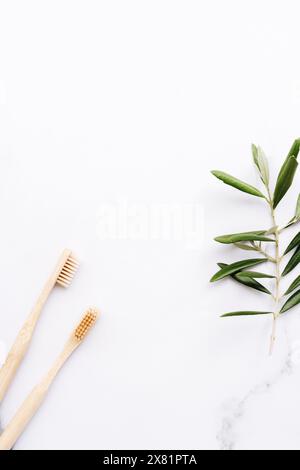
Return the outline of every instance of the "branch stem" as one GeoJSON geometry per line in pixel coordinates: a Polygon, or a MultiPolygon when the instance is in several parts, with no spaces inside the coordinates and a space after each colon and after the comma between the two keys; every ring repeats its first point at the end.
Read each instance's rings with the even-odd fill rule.
{"type": "Polygon", "coordinates": [[[259,248],[256,244],[256,251],[257,251],[263,255],[271,262],[276,264],[276,258],[273,257],[268,254],[265,250],[260,247],[259,248]]]}
{"type": "Polygon", "coordinates": [[[275,258],[274,256],[275,264],[275,287],[274,300],[275,304],[274,309],[272,330],[270,342],[270,355],[272,354],[276,337],[276,320],[279,315],[280,307],[280,302],[281,298],[280,293],[280,281],[281,283],[280,265],[281,261],[280,250],[279,229],[276,222],[276,218],[271,196],[269,188],[267,188],[269,197],[269,204],[271,212],[272,223],[275,228],[274,234],[275,242],[275,258]]]}

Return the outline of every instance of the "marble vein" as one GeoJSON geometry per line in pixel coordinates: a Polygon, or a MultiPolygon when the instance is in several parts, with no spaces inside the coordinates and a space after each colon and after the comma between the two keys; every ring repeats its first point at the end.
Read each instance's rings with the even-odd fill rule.
{"type": "Polygon", "coordinates": [[[277,373],[274,374],[272,378],[261,382],[255,385],[241,398],[234,398],[223,403],[222,407],[223,411],[223,417],[221,421],[220,427],[216,437],[218,444],[220,450],[235,450],[236,448],[238,439],[237,428],[240,422],[246,414],[248,404],[258,395],[267,393],[286,377],[294,373],[295,365],[293,358],[293,349],[288,334],[287,326],[285,329],[287,350],[285,357],[281,366],[277,373]]]}

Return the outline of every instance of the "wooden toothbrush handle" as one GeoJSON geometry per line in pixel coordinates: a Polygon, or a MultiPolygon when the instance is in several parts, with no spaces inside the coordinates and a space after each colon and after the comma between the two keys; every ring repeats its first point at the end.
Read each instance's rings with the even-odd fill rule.
{"type": "Polygon", "coordinates": [[[26,426],[30,420],[42,403],[48,390],[39,385],[34,388],[30,394],[25,400],[5,430],[0,437],[0,450],[11,450],[18,438],[22,433],[26,426]]]}
{"type": "Polygon", "coordinates": [[[53,284],[53,279],[49,279],[30,315],[27,319],[19,333],[7,357],[5,362],[0,371],[0,402],[2,401],[16,373],[18,368],[24,357],[29,347],[36,325],[42,310],[47,299],[55,284],[53,284]]]}
{"type": "Polygon", "coordinates": [[[65,249],[61,255],[55,268],[52,274],[49,278],[44,288],[33,309],[18,335],[9,353],[3,366],[0,371],[0,404],[3,399],[16,373],[18,368],[24,357],[29,347],[36,325],[45,304],[58,279],[61,272],[66,262],[71,255],[71,250],[65,249]]]}
{"type": "Polygon", "coordinates": [[[0,436],[0,450],[8,450],[12,449],[14,445],[26,427],[41,405],[47,394],[49,388],[58,373],[68,358],[76,348],[76,344],[68,343],[48,373],[40,383],[32,391],[25,400],[1,435],[0,436]]]}

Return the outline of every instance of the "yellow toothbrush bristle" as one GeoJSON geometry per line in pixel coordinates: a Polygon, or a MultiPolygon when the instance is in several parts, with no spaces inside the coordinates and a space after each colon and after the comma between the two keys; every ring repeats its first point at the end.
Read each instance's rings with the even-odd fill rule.
{"type": "Polygon", "coordinates": [[[77,270],[79,266],[79,264],[75,258],[71,255],[67,258],[67,259],[57,279],[57,284],[65,288],[69,287],[77,270]]]}
{"type": "Polygon", "coordinates": [[[90,330],[94,325],[99,315],[99,312],[95,309],[89,309],[82,319],[75,331],[75,337],[78,341],[82,341],[90,330]]]}

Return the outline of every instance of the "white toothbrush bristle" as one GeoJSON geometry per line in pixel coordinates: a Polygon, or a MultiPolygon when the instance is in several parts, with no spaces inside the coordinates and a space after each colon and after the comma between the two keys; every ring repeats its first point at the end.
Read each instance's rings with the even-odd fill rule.
{"type": "Polygon", "coordinates": [[[79,264],[73,256],[69,256],[62,269],[58,277],[57,282],[59,285],[66,288],[69,287],[77,270],[79,266],[79,264]]]}

